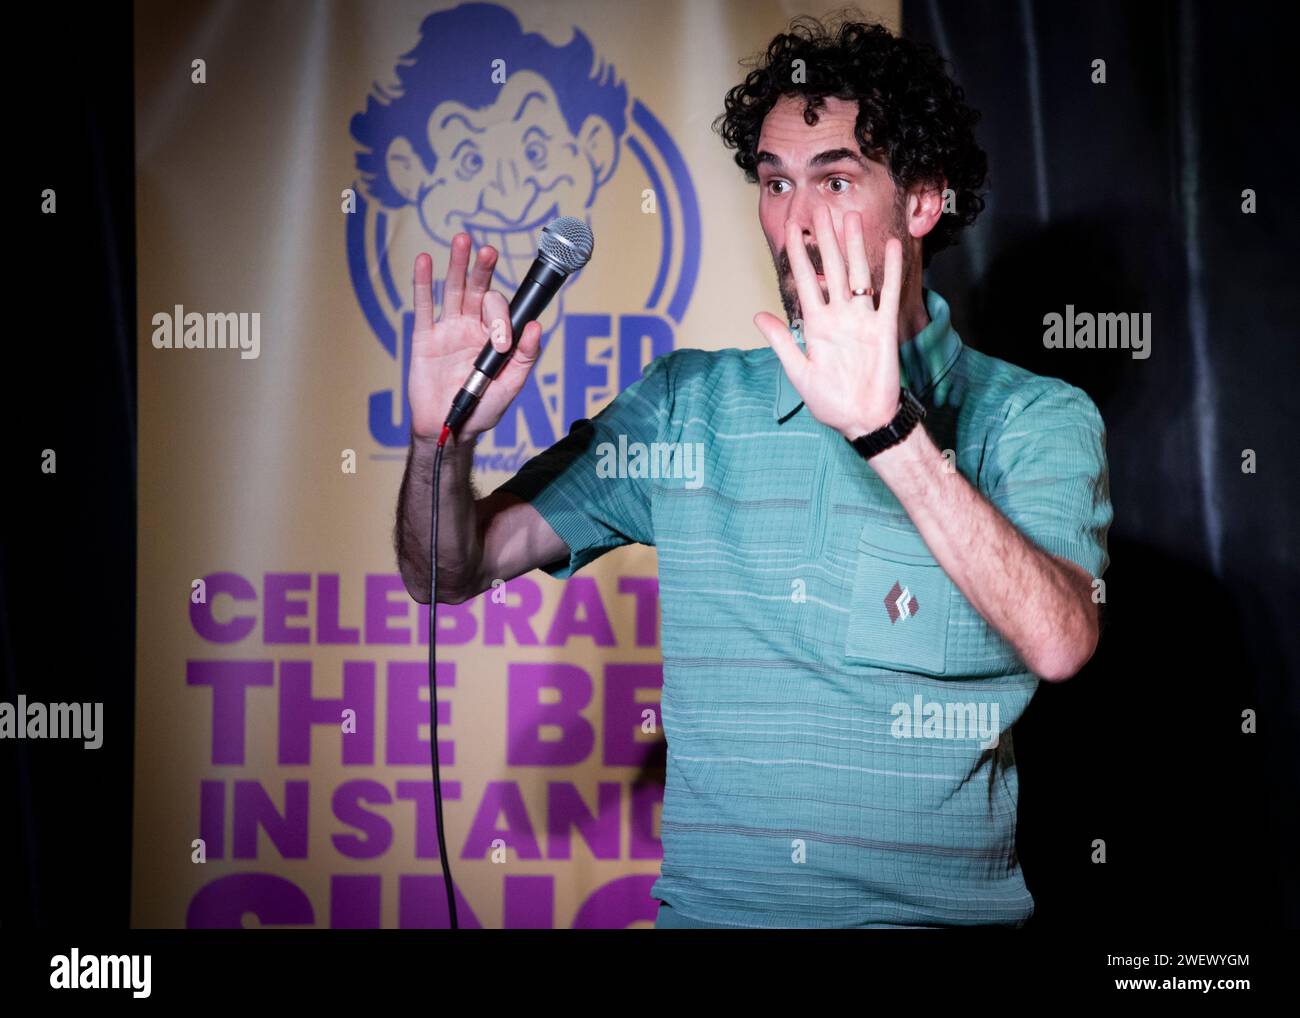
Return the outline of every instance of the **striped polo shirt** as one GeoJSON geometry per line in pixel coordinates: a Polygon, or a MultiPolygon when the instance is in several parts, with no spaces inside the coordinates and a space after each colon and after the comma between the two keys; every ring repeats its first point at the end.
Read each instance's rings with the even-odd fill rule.
{"type": "MultiPolygon", "coordinates": [[[[771,348],[714,350],[680,349],[657,358],[598,414],[523,466],[503,487],[531,503],[569,547],[570,556],[543,569],[564,578],[611,549],[634,541],[657,548],[662,619],[662,722],[667,744],[661,873],[650,894],[671,908],[675,924],[733,927],[1021,926],[1034,910],[1015,852],[1018,785],[1011,733],[1040,681],[946,576],[894,494],[840,434],[810,416],[771,348]]],[[[1106,533],[1111,520],[1102,417],[1083,390],[971,350],[952,329],[947,302],[927,289],[928,326],[900,346],[900,374],[929,411],[923,425],[957,470],[1034,543],[1100,577],[1107,566],[1106,533]]]]}

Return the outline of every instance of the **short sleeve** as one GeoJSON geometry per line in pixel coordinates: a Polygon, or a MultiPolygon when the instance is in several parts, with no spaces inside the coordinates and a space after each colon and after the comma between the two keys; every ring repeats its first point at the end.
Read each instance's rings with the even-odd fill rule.
{"type": "Polygon", "coordinates": [[[1048,552],[1079,564],[1091,577],[1101,577],[1108,566],[1107,534],[1114,515],[1109,492],[1104,423],[1094,403],[1083,390],[1055,379],[1054,384],[1008,417],[993,447],[986,491],[991,502],[1024,534],[1048,552]]]}
{"type": "Polygon", "coordinates": [[[572,423],[568,435],[529,460],[497,490],[507,491],[530,503],[571,549],[568,558],[541,566],[546,573],[563,579],[612,549],[629,543],[654,544],[650,480],[617,468],[620,454],[642,442],[647,449],[660,440],[672,412],[671,353],[652,360],[641,378],[627,387],[593,418],[572,423]]]}

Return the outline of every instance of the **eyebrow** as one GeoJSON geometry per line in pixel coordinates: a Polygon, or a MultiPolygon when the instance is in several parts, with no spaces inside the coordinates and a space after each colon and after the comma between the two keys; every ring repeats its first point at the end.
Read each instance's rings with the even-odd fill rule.
{"type": "Polygon", "coordinates": [[[525,96],[521,102],[519,107],[511,122],[518,121],[522,115],[525,107],[530,100],[535,99],[545,102],[545,96],[541,93],[537,91],[532,91],[525,96]]]}
{"type": "Polygon", "coordinates": [[[483,129],[475,127],[466,116],[460,113],[451,113],[444,117],[439,125],[439,130],[445,129],[449,123],[455,120],[462,122],[471,132],[479,134],[483,133],[483,129]]]}
{"type": "MultiPolygon", "coordinates": [[[[860,166],[865,166],[863,158],[856,152],[848,148],[841,147],[817,153],[808,160],[808,168],[814,168],[844,161],[851,161],[860,166]]],[[[761,150],[756,153],[756,165],[769,165],[778,171],[784,168],[782,160],[774,153],[765,150],[761,150]]]]}

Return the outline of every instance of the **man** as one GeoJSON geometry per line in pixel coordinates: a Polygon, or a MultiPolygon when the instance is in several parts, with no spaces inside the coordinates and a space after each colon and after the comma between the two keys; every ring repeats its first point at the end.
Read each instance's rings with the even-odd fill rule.
{"type": "MultiPolygon", "coordinates": [[[[446,453],[440,502],[438,598],[455,604],[535,567],[561,577],[631,540],[658,547],[664,668],[662,715],[668,748],[658,926],[819,927],[1022,925],[1034,909],[1014,852],[1017,786],[1010,733],[1041,680],[1065,681],[1089,660],[1099,636],[1093,581],[1107,568],[1106,532],[1111,520],[1101,416],[1083,391],[984,355],[961,343],[942,297],[922,287],[921,267],[979,213],[985,166],[971,129],[976,117],[936,56],[875,26],[847,23],[833,30],[799,18],[727,99],[720,132],[759,191],[759,210],[791,329],[766,312],[754,317],[770,349],[677,350],[650,363],[642,378],[486,498],[475,500],[469,485],[474,437],[496,423],[538,356],[537,326],[524,328],[516,354],[446,453]],[[702,450],[702,484],[665,469],[654,476],[612,476],[599,462],[619,442],[654,450],[702,450]]],[[[427,602],[430,468],[434,438],[494,319],[509,321],[504,297],[488,290],[495,252],[481,249],[467,277],[468,237],[456,238],[441,319],[433,324],[428,256],[416,259],[417,332],[409,382],[414,427],[396,534],[399,561],[410,595],[427,602]]]]}

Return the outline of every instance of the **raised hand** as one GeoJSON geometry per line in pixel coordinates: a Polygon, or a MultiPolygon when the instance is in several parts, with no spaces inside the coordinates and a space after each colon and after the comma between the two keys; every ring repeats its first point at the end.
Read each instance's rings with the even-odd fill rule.
{"type": "MultiPolygon", "coordinates": [[[[492,246],[481,247],[467,275],[471,243],[467,232],[453,237],[441,312],[435,323],[432,295],[432,260],[427,253],[418,254],[414,268],[414,325],[412,358],[408,378],[408,396],[412,412],[412,436],[419,439],[437,439],[456,394],[467,378],[483,345],[490,340],[502,353],[510,348],[511,332],[508,301],[499,291],[489,290],[498,254],[492,246]]],[[[516,349],[459,430],[458,439],[462,443],[494,427],[522,387],[540,352],[541,325],[535,321],[526,324],[516,349]]]]}
{"type": "Polygon", "coordinates": [[[759,312],[753,320],[775,351],[790,380],[815,418],[853,440],[890,422],[898,407],[900,383],[899,367],[898,320],[902,275],[902,245],[896,238],[890,238],[885,245],[883,285],[876,304],[871,293],[853,297],[852,290],[872,287],[861,216],[853,211],[843,217],[845,262],[829,210],[823,205],[814,212],[814,227],[825,279],[825,298],[796,222],[786,223],[786,250],[799,299],[806,352],[801,352],[789,328],[771,313],[759,312]]]}

